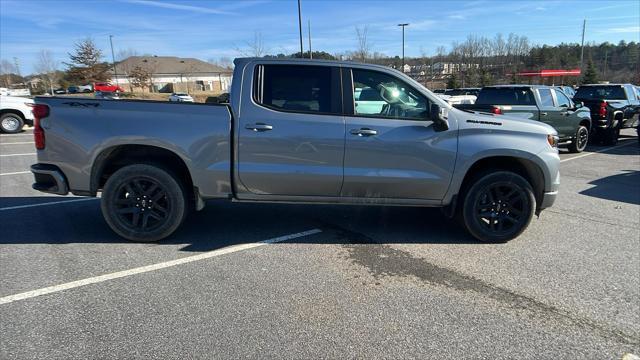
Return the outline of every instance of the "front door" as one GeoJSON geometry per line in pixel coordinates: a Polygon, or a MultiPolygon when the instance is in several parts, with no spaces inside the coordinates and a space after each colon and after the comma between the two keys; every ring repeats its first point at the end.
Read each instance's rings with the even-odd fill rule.
{"type": "Polygon", "coordinates": [[[431,102],[428,97],[392,74],[380,71],[374,71],[354,68],[351,72],[352,80],[346,77],[353,85],[345,89],[345,109],[351,108],[347,105],[347,99],[354,104],[352,112],[346,119],[346,138],[344,168],[344,184],[340,194],[345,197],[360,197],[390,199],[412,199],[435,200],[442,199],[448,188],[455,162],[457,143],[457,131],[453,129],[442,131],[436,130],[428,115],[431,102]]]}
{"type": "Polygon", "coordinates": [[[238,121],[238,153],[237,166],[239,183],[238,198],[245,198],[250,195],[321,196],[338,196],[342,185],[345,129],[341,100],[340,71],[339,67],[323,66],[272,64],[268,62],[246,71],[251,78],[242,84],[252,89],[253,99],[244,96],[238,121]]]}
{"type": "Polygon", "coordinates": [[[578,113],[574,107],[572,102],[561,90],[553,89],[556,100],[556,105],[559,110],[556,115],[556,119],[557,127],[560,137],[572,137],[576,135],[577,125],[581,120],[578,113]]]}

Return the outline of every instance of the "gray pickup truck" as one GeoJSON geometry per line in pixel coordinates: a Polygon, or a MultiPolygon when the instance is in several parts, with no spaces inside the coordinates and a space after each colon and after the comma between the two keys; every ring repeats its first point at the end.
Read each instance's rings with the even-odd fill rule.
{"type": "Polygon", "coordinates": [[[49,193],[94,196],[101,192],[101,207],[105,220],[118,235],[133,241],[155,241],[169,236],[180,226],[189,210],[200,210],[208,199],[254,202],[391,205],[442,207],[447,216],[458,218],[466,229],[478,240],[500,242],[516,238],[528,225],[533,215],[554,204],[559,184],[559,161],[556,131],[547,125],[529,120],[512,120],[507,117],[469,113],[454,109],[408,76],[387,67],[346,62],[300,60],[248,59],[236,59],[229,104],[202,104],[53,97],[36,97],[34,133],[39,162],[31,167],[35,177],[34,189],[49,193]],[[356,100],[356,95],[373,89],[380,95],[373,100],[356,100]]]}

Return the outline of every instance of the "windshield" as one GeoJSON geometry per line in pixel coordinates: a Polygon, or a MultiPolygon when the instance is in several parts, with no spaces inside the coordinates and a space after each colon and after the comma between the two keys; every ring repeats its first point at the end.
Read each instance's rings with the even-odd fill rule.
{"type": "Polygon", "coordinates": [[[578,89],[574,97],[577,99],[598,99],[621,100],[625,100],[626,98],[624,90],[622,86],[616,85],[618,86],[583,86],[578,89]]]}

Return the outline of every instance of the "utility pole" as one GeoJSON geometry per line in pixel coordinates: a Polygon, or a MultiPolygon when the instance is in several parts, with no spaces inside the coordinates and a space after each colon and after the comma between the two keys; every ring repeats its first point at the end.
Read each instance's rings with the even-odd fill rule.
{"type": "Polygon", "coordinates": [[[110,44],[112,56],[112,60],[114,73],[114,77],[116,82],[116,84],[119,88],[119,81],[117,75],[117,70],[115,61],[115,57],[114,52],[112,39],[113,37],[113,35],[109,35],[110,44]]]}
{"type": "Polygon", "coordinates": [[[308,32],[309,50],[309,58],[312,59],[312,55],[311,38],[311,33],[310,20],[308,20],[308,32]]]}
{"type": "Polygon", "coordinates": [[[301,58],[303,55],[303,40],[302,31],[301,12],[301,0],[298,0],[298,7],[299,27],[299,34],[300,48],[300,52],[301,58]]]}
{"type": "Polygon", "coordinates": [[[402,27],[402,59],[401,70],[404,74],[405,56],[404,52],[405,48],[405,27],[409,25],[408,23],[400,23],[402,24],[398,24],[398,26],[402,27]]]}
{"type": "Polygon", "coordinates": [[[581,72],[583,71],[583,67],[584,51],[584,41],[586,25],[586,19],[584,19],[583,22],[582,35],[581,48],[580,67],[581,72]]]}

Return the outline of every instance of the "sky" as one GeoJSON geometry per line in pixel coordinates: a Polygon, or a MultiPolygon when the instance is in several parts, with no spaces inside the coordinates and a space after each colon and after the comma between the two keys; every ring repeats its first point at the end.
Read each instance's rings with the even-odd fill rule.
{"type": "MultiPolygon", "coordinates": [[[[105,61],[112,61],[108,35],[112,35],[115,52],[133,48],[137,53],[164,56],[194,57],[204,60],[223,57],[235,58],[259,32],[269,53],[293,53],[299,50],[297,2],[293,0],[110,0],[0,0],[0,58],[13,62],[17,57],[22,75],[31,74],[39,52],[44,49],[50,50],[58,62],[68,61],[68,52],[73,51],[73,43],[89,37],[103,50],[105,61]]],[[[435,54],[438,46],[450,47],[452,41],[462,41],[470,34],[492,37],[499,33],[525,35],[534,44],[558,44],[562,42],[580,42],[583,18],[587,20],[585,42],[640,41],[640,0],[610,1],[583,0],[575,1],[516,1],[502,0],[448,1],[302,0],[304,47],[307,51],[307,21],[311,22],[312,49],[335,53],[355,50],[357,43],[355,28],[367,26],[371,50],[391,56],[400,55],[402,50],[402,33],[397,23],[408,23],[405,34],[405,53],[407,57],[435,54]]]]}

